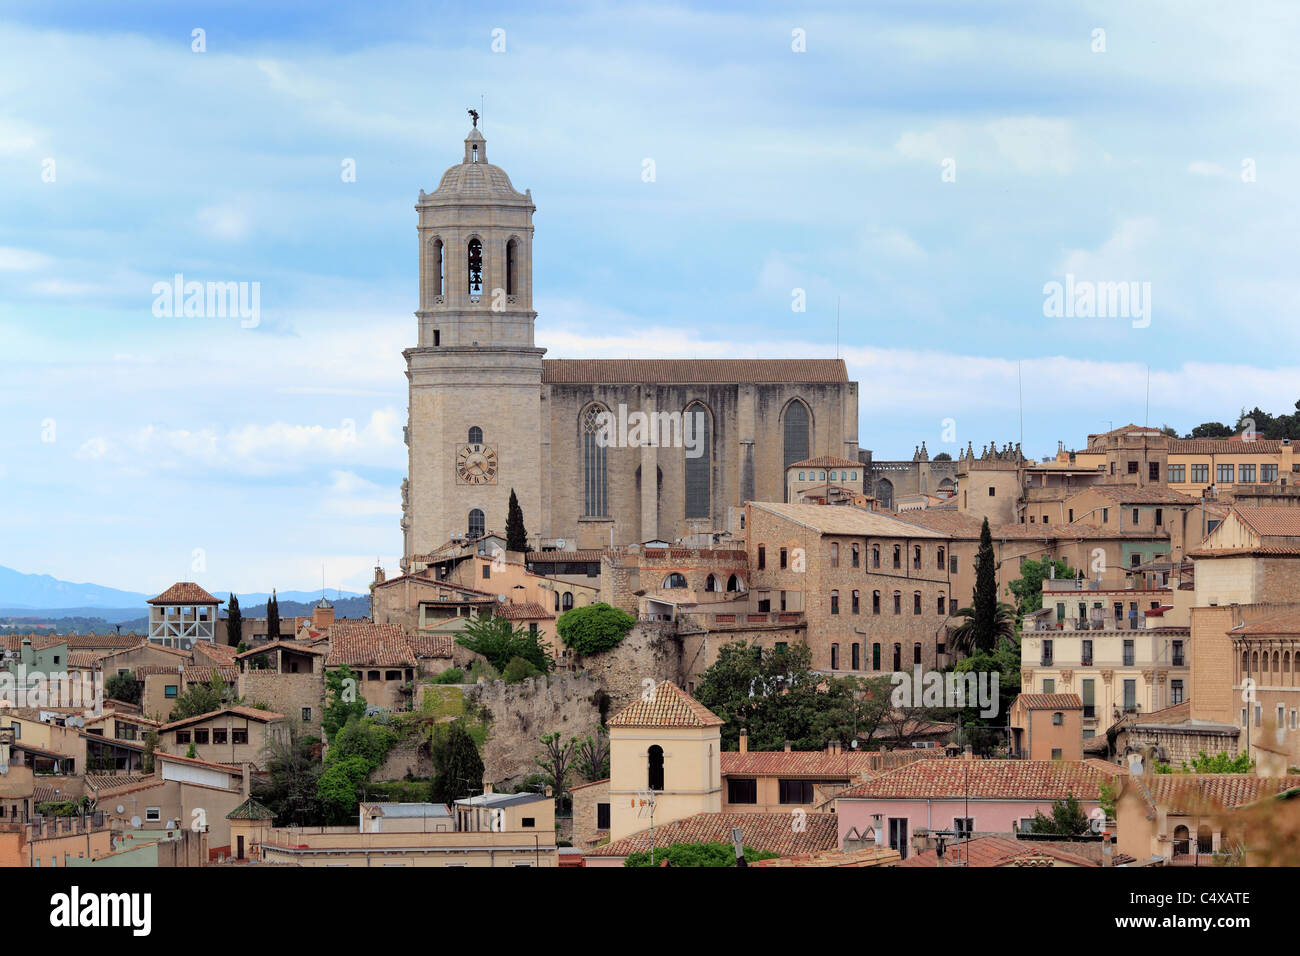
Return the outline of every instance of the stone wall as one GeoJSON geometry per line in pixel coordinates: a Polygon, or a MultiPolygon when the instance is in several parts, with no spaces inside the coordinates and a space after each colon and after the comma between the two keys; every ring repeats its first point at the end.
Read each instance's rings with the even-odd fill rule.
{"type": "Polygon", "coordinates": [[[372,775],[371,779],[380,781],[399,780],[407,777],[408,773],[413,777],[428,778],[433,775],[433,767],[427,744],[423,742],[395,746],[390,750],[383,765],[372,775]]]}
{"type": "Polygon", "coordinates": [[[237,692],[248,706],[265,706],[276,713],[282,714],[290,724],[301,727],[304,732],[311,736],[322,737],[321,719],[325,703],[325,684],[323,671],[312,673],[278,673],[270,669],[258,670],[248,669],[239,675],[237,692]],[[310,708],[310,719],[303,720],[305,708],[310,708]]]}
{"type": "Polygon", "coordinates": [[[574,847],[585,849],[592,848],[605,840],[609,835],[609,829],[598,827],[598,804],[610,804],[609,779],[579,786],[571,790],[572,808],[572,817],[569,837],[574,847]]]}
{"type": "Polygon", "coordinates": [[[602,684],[590,675],[561,673],[511,684],[500,681],[480,684],[466,690],[466,704],[486,707],[492,716],[482,756],[485,767],[485,778],[499,789],[521,784],[528,775],[539,771],[535,760],[544,753],[540,737],[557,732],[565,739],[594,735],[600,723],[599,697],[602,684]]]}
{"type": "Polygon", "coordinates": [[[681,644],[676,635],[676,625],[670,622],[654,622],[642,621],[633,626],[621,644],[612,650],[590,655],[574,655],[571,665],[575,673],[585,672],[609,697],[607,714],[611,716],[641,697],[645,680],[681,682],[681,644]]]}

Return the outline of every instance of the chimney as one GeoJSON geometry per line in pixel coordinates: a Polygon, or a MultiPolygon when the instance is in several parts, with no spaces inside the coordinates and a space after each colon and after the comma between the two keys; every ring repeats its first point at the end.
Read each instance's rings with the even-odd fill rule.
{"type": "Polygon", "coordinates": [[[483,788],[483,792],[485,795],[494,793],[493,784],[490,782],[485,782],[483,788]]]}
{"type": "Polygon", "coordinates": [[[748,734],[747,729],[742,728],[739,734],[739,753],[748,753],[748,734]]]}
{"type": "Polygon", "coordinates": [[[252,764],[246,761],[242,763],[242,795],[245,801],[251,797],[251,784],[252,764]]]}
{"type": "Polygon", "coordinates": [[[969,760],[974,760],[972,745],[968,744],[963,749],[962,759],[969,760]]]}
{"type": "Polygon", "coordinates": [[[1131,753],[1127,755],[1130,775],[1143,775],[1143,761],[1140,753],[1131,753]]]}
{"type": "Polygon", "coordinates": [[[787,739],[784,743],[784,752],[789,753],[792,749],[792,743],[787,739]]]}
{"type": "Polygon", "coordinates": [[[1108,867],[1113,866],[1113,853],[1112,838],[1110,832],[1104,832],[1102,843],[1102,867],[1108,867]]]}

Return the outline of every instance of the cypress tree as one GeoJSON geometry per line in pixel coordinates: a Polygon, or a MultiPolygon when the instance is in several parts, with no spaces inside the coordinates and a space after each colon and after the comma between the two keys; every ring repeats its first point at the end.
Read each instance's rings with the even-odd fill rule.
{"type": "Polygon", "coordinates": [[[976,560],[976,579],[972,604],[973,643],[977,650],[990,651],[995,647],[999,635],[996,565],[989,524],[986,517],[982,525],[976,560]]]}
{"type": "Polygon", "coordinates": [[[431,795],[434,802],[452,805],[454,801],[480,792],[484,773],[484,765],[473,738],[457,720],[448,725],[441,725],[435,732],[432,749],[434,776],[431,787],[431,795]]]}
{"type": "Polygon", "coordinates": [[[267,628],[268,640],[273,641],[277,640],[280,635],[280,624],[278,606],[278,599],[273,587],[273,592],[267,603],[267,628]]]}
{"type": "Polygon", "coordinates": [[[232,592],[229,599],[227,617],[227,645],[236,647],[242,642],[242,615],[237,596],[232,592]]]}
{"type": "Polygon", "coordinates": [[[507,551],[524,553],[530,550],[527,544],[527,535],[522,510],[518,502],[516,492],[512,489],[510,494],[506,527],[507,551]]]}

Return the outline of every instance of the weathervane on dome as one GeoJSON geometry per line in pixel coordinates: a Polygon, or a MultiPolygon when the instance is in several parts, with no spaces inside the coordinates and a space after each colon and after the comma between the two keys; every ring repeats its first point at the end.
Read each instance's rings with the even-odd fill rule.
{"type": "Polygon", "coordinates": [[[471,108],[467,110],[468,114],[472,117],[473,127],[476,128],[479,117],[479,112],[471,108]]]}

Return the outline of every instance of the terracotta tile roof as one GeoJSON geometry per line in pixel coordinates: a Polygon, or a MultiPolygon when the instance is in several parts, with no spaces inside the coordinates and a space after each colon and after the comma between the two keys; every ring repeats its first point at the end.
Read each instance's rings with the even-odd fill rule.
{"type": "Polygon", "coordinates": [[[121,788],[134,786],[143,783],[157,781],[153,775],[122,774],[118,775],[87,774],[83,777],[86,789],[100,793],[121,788]]]}
{"type": "Polygon", "coordinates": [[[270,820],[275,816],[271,810],[250,796],[250,797],[226,815],[227,820],[270,820]]]}
{"type": "Polygon", "coordinates": [[[750,502],[751,507],[777,516],[822,534],[929,539],[946,537],[938,533],[891,515],[846,506],[769,503],[771,502],[750,502]]]}
{"type": "Polygon", "coordinates": [[[400,627],[396,625],[381,625],[368,621],[359,622],[336,621],[329,631],[329,649],[325,662],[325,667],[352,666],[400,667],[415,666],[417,662],[416,655],[400,627]]]}
{"type": "Polygon", "coordinates": [[[591,781],[566,788],[568,792],[571,792],[589,787],[601,785],[608,785],[610,782],[610,778],[605,778],[595,781],[591,781]]]}
{"type": "Polygon", "coordinates": [[[159,595],[146,601],[151,605],[184,605],[219,604],[224,603],[193,582],[178,582],[159,595]]]}
{"type": "Polygon", "coordinates": [[[131,674],[137,679],[142,679],[148,676],[167,675],[175,677],[179,677],[181,673],[176,666],[158,665],[141,665],[130,668],[131,674]]]}
{"type": "Polygon", "coordinates": [[[1074,694],[1019,694],[1017,700],[1022,702],[1031,710],[1082,710],[1081,698],[1074,694]]]}
{"type": "Polygon", "coordinates": [[[286,639],[275,640],[239,653],[232,654],[232,661],[237,661],[244,658],[257,655],[274,649],[283,648],[296,652],[314,655],[322,655],[326,652],[321,648],[294,640],[286,639]]]}
{"type": "Polygon", "coordinates": [[[1254,803],[1283,791],[1300,787],[1300,775],[1273,778],[1261,777],[1253,773],[1241,774],[1202,774],[1172,773],[1168,774],[1151,774],[1131,778],[1139,787],[1149,806],[1171,807],[1185,810],[1230,809],[1254,803]]]}
{"type": "Polygon", "coordinates": [[[596,549],[588,549],[585,550],[549,551],[529,552],[525,557],[526,563],[588,563],[599,562],[607,552],[596,549]]]}
{"type": "Polygon", "coordinates": [[[650,700],[639,699],[608,720],[608,727],[696,727],[721,726],[724,722],[705,707],[671,681],[660,681],[655,687],[650,700]]]}
{"type": "Polygon", "coordinates": [[[81,668],[92,669],[98,664],[103,655],[100,651],[69,650],[67,657],[67,665],[72,668],[81,668]]]}
{"type": "Polygon", "coordinates": [[[898,851],[887,848],[871,847],[866,849],[846,852],[836,849],[760,860],[747,864],[751,867],[776,868],[838,868],[858,868],[878,866],[897,866],[901,858],[898,851]]]}
{"type": "Polygon", "coordinates": [[[30,639],[32,650],[41,650],[67,643],[66,638],[59,635],[29,634],[20,635],[12,634],[4,636],[4,646],[7,651],[19,651],[24,640],[30,639]]]}
{"type": "MultiPolygon", "coordinates": [[[[731,829],[738,827],[742,829],[744,845],[760,850],[775,852],[782,856],[812,853],[833,849],[838,845],[837,816],[831,813],[807,813],[804,819],[806,826],[805,832],[796,832],[792,826],[790,813],[743,813],[705,812],[654,827],[654,845],[661,849],[675,843],[732,842],[731,829]]],[[[650,850],[651,845],[649,829],[588,851],[587,857],[625,857],[631,853],[650,850]]]]}
{"type": "Polygon", "coordinates": [[[450,658],[453,654],[454,641],[447,635],[422,635],[418,634],[407,639],[417,659],[450,658]]]}
{"type": "Polygon", "coordinates": [[[87,650],[112,651],[136,647],[147,639],[143,636],[134,634],[88,635],[73,634],[63,635],[31,634],[7,634],[0,638],[4,648],[11,651],[19,650],[23,638],[31,638],[33,647],[39,649],[60,644],[67,644],[69,650],[87,650]]]}
{"type": "Polygon", "coordinates": [[[269,723],[273,721],[283,719],[283,715],[277,713],[244,706],[232,706],[164,724],[161,730],[169,731],[186,725],[206,721],[227,714],[231,714],[264,723],[269,723]]]}
{"type": "Polygon", "coordinates": [[[158,751],[154,754],[156,759],[164,761],[175,761],[193,765],[203,766],[228,772],[241,779],[243,775],[243,767],[239,764],[227,764],[158,751]]]}
{"type": "Polygon", "coordinates": [[[1162,486],[1115,484],[1100,484],[1090,486],[1080,493],[1095,492],[1108,499],[1122,504],[1137,503],[1162,503],[1199,505],[1201,499],[1192,497],[1162,486]]]}
{"type": "Polygon", "coordinates": [[[845,383],[850,382],[844,360],[813,359],[554,359],[543,361],[543,384],[696,384],[845,383]]]}
{"type": "MultiPolygon", "coordinates": [[[[1010,837],[987,836],[961,842],[959,846],[949,845],[946,849],[944,863],[951,866],[956,859],[962,859],[968,867],[996,867],[1009,865],[1020,859],[1046,856],[1070,865],[1100,867],[1103,859],[1102,844],[1096,840],[1087,842],[1019,840],[1010,837]]],[[[929,850],[911,856],[899,865],[910,867],[935,867],[941,864],[935,850],[929,850]]],[[[1113,849],[1111,865],[1120,865],[1134,861],[1134,857],[1113,849]]]]}
{"type": "Polygon", "coordinates": [[[865,465],[861,462],[832,456],[820,456],[799,461],[787,466],[787,470],[794,468],[853,468],[864,469],[865,465]]]}
{"type": "Polygon", "coordinates": [[[769,751],[752,751],[745,753],[726,751],[721,753],[721,772],[724,776],[769,775],[821,777],[852,779],[872,772],[875,765],[872,753],[847,751],[837,754],[829,754],[823,751],[799,752],[769,751]]]}
{"type": "Polygon", "coordinates": [[[1249,527],[1258,534],[1265,537],[1300,537],[1300,507],[1273,507],[1237,505],[1233,509],[1240,519],[1249,527]]]}
{"type": "Polygon", "coordinates": [[[214,672],[219,673],[223,681],[228,684],[237,683],[239,672],[238,667],[234,665],[187,665],[183,672],[183,681],[187,684],[209,684],[214,672]]]}
{"type": "Polygon", "coordinates": [[[195,641],[192,646],[192,651],[196,662],[201,657],[205,657],[212,663],[226,665],[234,663],[236,655],[235,649],[229,645],[205,641],[195,641]]]}
{"type": "Polygon", "coordinates": [[[1122,772],[1121,768],[1098,761],[1039,761],[994,759],[984,760],[947,759],[918,761],[880,775],[841,793],[840,799],[886,800],[893,799],[930,799],[968,797],[979,799],[1044,800],[1064,799],[1071,793],[1081,801],[1096,801],[1099,796],[1099,784],[1122,772]]]}
{"type": "Polygon", "coordinates": [[[539,603],[533,602],[522,602],[524,603],[507,604],[499,606],[494,613],[495,616],[511,620],[532,620],[551,619],[555,616],[539,603]]]}
{"type": "Polygon", "coordinates": [[[1238,626],[1227,632],[1228,636],[1300,635],[1300,609],[1292,609],[1238,626]]]}
{"type": "Polygon", "coordinates": [[[919,509],[900,513],[899,520],[940,532],[949,537],[979,539],[983,522],[974,516],[953,510],[925,509],[919,509]]]}
{"type": "Polygon", "coordinates": [[[1244,441],[1240,435],[1229,438],[1217,439],[1180,439],[1173,441],[1168,454],[1210,454],[1223,453],[1246,454],[1278,454],[1282,446],[1281,439],[1265,439],[1257,438],[1252,441],[1244,441]]]}

